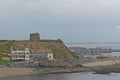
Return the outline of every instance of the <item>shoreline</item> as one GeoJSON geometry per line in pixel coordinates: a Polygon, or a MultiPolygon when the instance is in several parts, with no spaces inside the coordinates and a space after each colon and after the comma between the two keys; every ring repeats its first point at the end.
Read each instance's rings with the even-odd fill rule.
{"type": "Polygon", "coordinates": [[[78,73],[85,72],[89,72],[89,70],[86,70],[84,69],[85,70],[81,69],[83,70],[79,69],[74,69],[76,70],[72,69],[67,69],[53,68],[52,69],[50,68],[39,69],[35,68],[21,67],[10,67],[12,68],[6,67],[5,68],[3,67],[1,68],[0,69],[0,78],[12,77],[17,76],[33,75],[35,75],[39,74],[37,75],[42,74],[56,74],[69,73],[78,73]]]}
{"type": "Polygon", "coordinates": [[[116,73],[120,73],[120,59],[113,59],[109,60],[104,60],[89,62],[86,63],[86,62],[82,64],[82,67],[73,67],[57,68],[48,68],[50,67],[46,68],[39,68],[41,67],[37,68],[23,67],[10,67],[4,66],[0,67],[0,78],[10,77],[19,76],[29,75],[44,74],[54,74],[69,73],[74,73],[89,72],[93,72],[93,71],[97,74],[105,74],[113,72],[116,73]]]}
{"type": "Polygon", "coordinates": [[[46,69],[46,68],[42,70],[34,68],[23,67],[17,68],[19,67],[15,68],[17,67],[11,67],[13,68],[6,67],[8,68],[0,68],[0,80],[2,78],[6,78],[20,76],[34,75],[45,74],[57,74],[72,73],[78,73],[87,72],[85,73],[90,72],[95,72],[92,74],[108,74],[114,71],[114,73],[120,73],[120,68],[116,67],[112,68],[108,68],[108,69],[105,67],[98,67],[94,69],[92,68],[86,68],[82,69],[84,68],[80,69],[82,68],[78,69],[73,70],[75,69],[50,69],[52,68],[46,69]]]}
{"type": "Polygon", "coordinates": [[[30,75],[38,74],[38,73],[35,68],[31,68],[21,67],[20,68],[16,67],[10,67],[12,68],[6,67],[5,68],[3,67],[1,68],[0,69],[0,78],[10,77],[17,76],[30,75]]]}

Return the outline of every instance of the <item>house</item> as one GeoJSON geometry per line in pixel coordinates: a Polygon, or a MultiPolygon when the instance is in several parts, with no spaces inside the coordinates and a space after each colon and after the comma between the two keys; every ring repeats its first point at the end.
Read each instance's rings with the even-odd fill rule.
{"type": "Polygon", "coordinates": [[[9,60],[11,60],[11,56],[7,54],[4,55],[0,58],[3,60],[11,61],[9,60]]]}
{"type": "Polygon", "coordinates": [[[53,55],[53,53],[47,53],[37,52],[35,51],[30,53],[32,54],[30,55],[33,60],[54,60],[53,55]]]}
{"type": "Polygon", "coordinates": [[[48,53],[47,55],[47,59],[50,60],[54,60],[53,53],[48,53]]]}
{"type": "Polygon", "coordinates": [[[29,48],[21,48],[11,47],[11,59],[14,60],[23,60],[21,61],[25,60],[29,60],[30,58],[29,59],[30,53],[30,52],[29,48]]]}
{"type": "Polygon", "coordinates": [[[14,60],[17,61],[31,60],[54,60],[53,55],[53,53],[45,52],[45,53],[37,51],[30,51],[29,48],[21,48],[11,47],[11,58],[14,62],[14,60]]]}

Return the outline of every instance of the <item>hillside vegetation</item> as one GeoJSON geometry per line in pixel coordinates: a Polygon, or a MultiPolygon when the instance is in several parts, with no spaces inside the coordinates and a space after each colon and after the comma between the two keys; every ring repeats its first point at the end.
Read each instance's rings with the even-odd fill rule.
{"type": "Polygon", "coordinates": [[[0,53],[10,53],[10,48],[12,44],[12,42],[7,40],[0,40],[0,53]]]}
{"type": "Polygon", "coordinates": [[[71,54],[68,49],[64,44],[62,41],[58,40],[43,40],[39,41],[33,42],[35,41],[31,42],[33,41],[29,42],[31,41],[0,41],[0,52],[9,53],[10,53],[10,49],[11,45],[13,47],[19,47],[17,48],[21,47],[23,47],[26,48],[24,47],[31,49],[29,50],[38,52],[47,53],[53,53],[55,58],[58,59],[64,59],[75,60],[75,59],[71,54]]]}

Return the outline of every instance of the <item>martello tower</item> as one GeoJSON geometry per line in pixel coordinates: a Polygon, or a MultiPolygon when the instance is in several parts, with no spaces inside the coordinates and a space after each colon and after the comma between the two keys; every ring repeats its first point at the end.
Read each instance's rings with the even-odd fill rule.
{"type": "Polygon", "coordinates": [[[37,31],[36,33],[31,33],[30,36],[30,41],[39,41],[40,39],[40,35],[37,31]]]}

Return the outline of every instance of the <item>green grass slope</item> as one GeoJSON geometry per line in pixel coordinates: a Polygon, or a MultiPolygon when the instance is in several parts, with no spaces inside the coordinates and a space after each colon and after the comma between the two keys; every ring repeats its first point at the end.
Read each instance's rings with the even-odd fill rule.
{"type": "Polygon", "coordinates": [[[12,44],[12,42],[7,40],[0,40],[0,53],[10,53],[10,48],[12,44]]]}
{"type": "MultiPolygon", "coordinates": [[[[33,41],[34,42],[26,41],[17,41],[13,42],[12,41],[12,46],[17,47],[26,47],[30,49],[32,51],[43,52],[44,53],[49,52],[47,53],[52,52],[54,54],[54,58],[57,59],[64,59],[71,60],[75,60],[75,59],[71,54],[69,50],[67,48],[62,41],[58,40],[43,40],[35,42],[33,41]]],[[[10,45],[11,45],[11,44],[7,44],[10,45]]]]}

